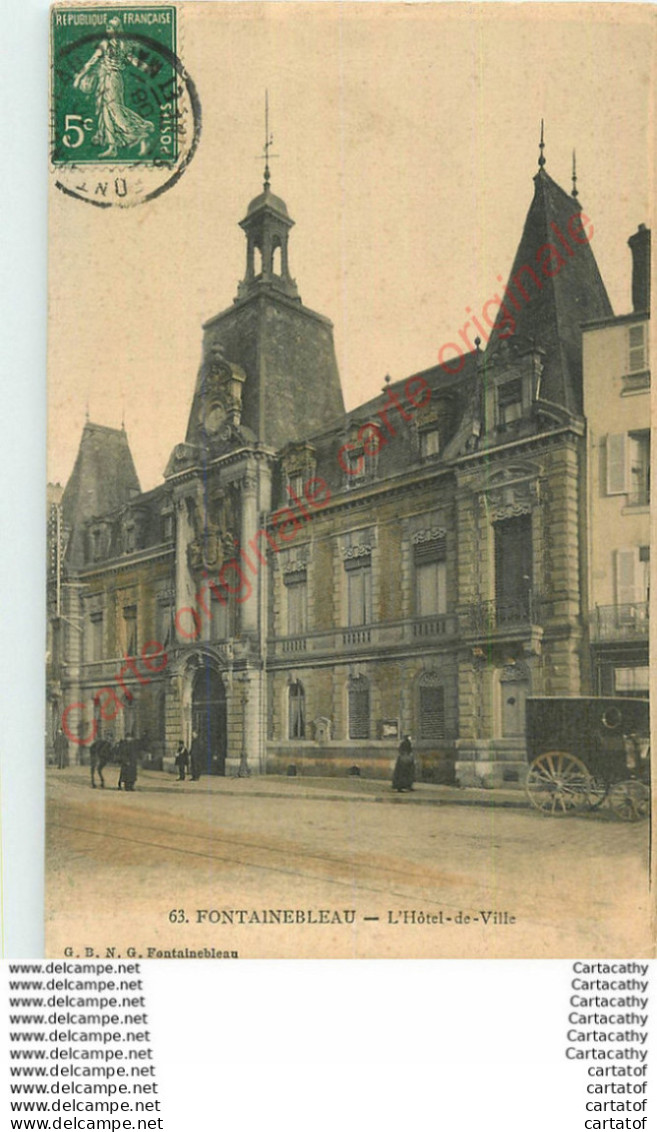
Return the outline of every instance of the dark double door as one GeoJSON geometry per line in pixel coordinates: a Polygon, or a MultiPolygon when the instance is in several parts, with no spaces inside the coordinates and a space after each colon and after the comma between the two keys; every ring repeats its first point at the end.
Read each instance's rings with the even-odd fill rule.
{"type": "Polygon", "coordinates": [[[202,773],[207,774],[225,775],[227,748],[227,728],[226,695],[223,682],[218,672],[208,666],[199,670],[194,677],[192,700],[192,728],[199,736],[202,753],[202,773]]]}

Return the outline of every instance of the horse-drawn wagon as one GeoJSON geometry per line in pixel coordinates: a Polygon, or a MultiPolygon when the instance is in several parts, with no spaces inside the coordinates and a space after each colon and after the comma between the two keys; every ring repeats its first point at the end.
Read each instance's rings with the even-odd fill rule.
{"type": "Polygon", "coordinates": [[[634,821],[647,817],[650,811],[650,729],[648,700],[612,697],[532,697],[527,700],[526,722],[528,768],[526,789],[530,802],[543,813],[556,816],[596,808],[606,801],[616,816],[623,820],[634,821]]]}

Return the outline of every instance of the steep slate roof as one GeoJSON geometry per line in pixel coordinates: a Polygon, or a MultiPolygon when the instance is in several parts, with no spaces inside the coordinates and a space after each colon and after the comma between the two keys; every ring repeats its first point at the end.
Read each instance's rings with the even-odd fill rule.
{"type": "MultiPolygon", "coordinates": [[[[582,214],[582,205],[566,192],[541,168],[534,178],[535,189],[507,286],[516,297],[520,309],[516,310],[507,298],[507,305],[516,323],[515,332],[516,340],[532,340],[546,352],[545,369],[542,377],[541,397],[559,404],[576,413],[582,412],[582,322],[612,316],[613,311],[590,244],[575,242],[568,230],[569,220],[582,214]],[[536,255],[546,243],[552,244],[566,262],[559,268],[556,259],[549,260],[549,270],[559,272],[550,277],[540,269],[548,254],[536,255]],[[521,279],[529,300],[525,301],[512,279],[525,266],[533,268],[543,285],[539,291],[527,272],[522,272],[521,279]],[[573,250],[570,257],[550,224],[555,224],[573,250]]],[[[504,311],[500,310],[485,352],[490,357],[500,344],[500,331],[508,333],[504,311]]],[[[574,222],[575,231],[581,236],[581,228],[574,222]]],[[[584,225],[585,232],[590,226],[588,220],[584,225]]]]}
{"type": "Polygon", "coordinates": [[[136,493],[140,493],[140,486],[126,434],[123,430],[115,429],[87,422],[84,427],[76,461],[62,497],[62,513],[64,524],[74,530],[68,553],[69,560],[78,558],[78,552],[83,550],[81,545],[83,521],[95,516],[101,516],[127,503],[136,493]]]}

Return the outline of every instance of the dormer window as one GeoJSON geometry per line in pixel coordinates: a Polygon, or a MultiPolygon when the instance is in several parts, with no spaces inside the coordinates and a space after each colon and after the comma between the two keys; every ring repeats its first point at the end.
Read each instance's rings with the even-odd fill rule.
{"type": "Polygon", "coordinates": [[[498,386],[497,393],[498,425],[499,429],[505,429],[521,418],[523,414],[522,397],[522,383],[520,379],[514,379],[498,386]]]}
{"type": "Polygon", "coordinates": [[[101,558],[103,549],[102,544],[102,528],[94,528],[91,532],[91,555],[93,561],[97,561],[101,558]]]}
{"type": "Polygon", "coordinates": [[[162,537],[164,542],[169,542],[173,540],[174,534],[174,527],[173,514],[170,512],[162,514],[162,537]]]}
{"type": "Polygon", "coordinates": [[[303,474],[297,471],[289,475],[287,480],[288,484],[289,492],[293,493],[298,498],[303,498],[305,480],[303,474]]]}
{"type": "Polygon", "coordinates": [[[436,426],[420,430],[419,436],[420,442],[420,454],[422,459],[427,459],[438,456],[440,452],[440,435],[439,430],[436,426]]]}

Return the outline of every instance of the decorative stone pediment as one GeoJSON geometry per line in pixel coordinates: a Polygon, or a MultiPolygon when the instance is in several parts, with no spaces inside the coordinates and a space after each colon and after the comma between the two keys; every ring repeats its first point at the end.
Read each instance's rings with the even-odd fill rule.
{"type": "Polygon", "coordinates": [[[285,575],[296,573],[306,570],[310,559],[310,544],[306,544],[279,553],[279,563],[282,574],[285,575]]]}
{"type": "Polygon", "coordinates": [[[433,526],[417,530],[412,536],[412,542],[415,546],[435,541],[446,539],[447,531],[445,527],[437,526],[433,526]]]}
{"type": "Polygon", "coordinates": [[[355,559],[371,555],[372,550],[376,545],[376,529],[375,527],[349,533],[343,537],[341,545],[341,554],[344,561],[355,559]]]}
{"type": "Polygon", "coordinates": [[[531,513],[539,501],[539,488],[538,471],[533,465],[514,464],[491,476],[483,493],[491,520],[496,521],[531,513]]]}

